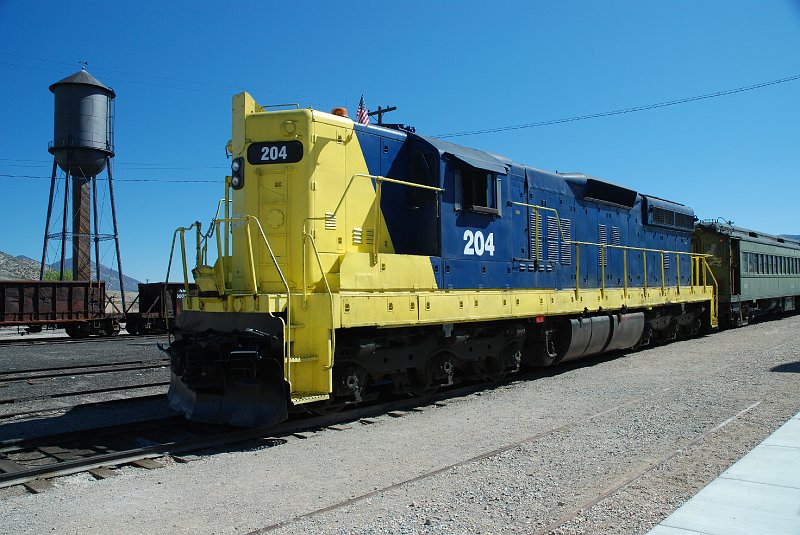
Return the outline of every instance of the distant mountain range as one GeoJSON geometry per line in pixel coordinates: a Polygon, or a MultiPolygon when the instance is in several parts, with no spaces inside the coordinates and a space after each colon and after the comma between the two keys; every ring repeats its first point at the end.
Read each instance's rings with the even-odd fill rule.
{"type": "MultiPolygon", "coordinates": [[[[41,262],[22,255],[15,256],[0,251],[0,280],[39,280],[41,262]]],[[[106,282],[106,289],[111,290],[120,290],[118,272],[110,267],[100,264],[101,279],[106,282]]],[[[123,281],[126,291],[137,291],[137,286],[141,282],[131,277],[124,276],[123,281]]],[[[60,272],[60,260],[47,266],[49,270],[60,272]]],[[[92,263],[91,279],[96,278],[96,265],[92,263]]],[[[65,260],[66,268],[71,270],[72,259],[65,260]]]]}
{"type": "Polygon", "coordinates": [[[800,241],[800,235],[782,234],[781,236],[783,237],[792,239],[800,241]]]}

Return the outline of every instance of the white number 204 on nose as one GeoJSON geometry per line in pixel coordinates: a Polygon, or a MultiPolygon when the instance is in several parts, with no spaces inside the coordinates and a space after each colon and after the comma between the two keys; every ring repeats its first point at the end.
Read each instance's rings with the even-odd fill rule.
{"type": "Polygon", "coordinates": [[[485,238],[481,231],[473,231],[468,229],[464,231],[463,238],[466,241],[463,254],[470,256],[483,256],[485,252],[488,252],[489,256],[493,256],[495,250],[493,240],[493,233],[489,233],[485,238]]]}

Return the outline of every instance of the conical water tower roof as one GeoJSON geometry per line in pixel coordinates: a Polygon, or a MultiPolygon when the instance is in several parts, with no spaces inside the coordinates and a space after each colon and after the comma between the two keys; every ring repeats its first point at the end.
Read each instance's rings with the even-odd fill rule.
{"type": "Polygon", "coordinates": [[[115,92],[98,80],[84,69],[81,69],[80,71],[61,80],[49,86],[50,91],[54,93],[54,88],[59,85],[66,84],[79,84],[96,86],[109,92],[111,99],[115,98],[115,92]]]}

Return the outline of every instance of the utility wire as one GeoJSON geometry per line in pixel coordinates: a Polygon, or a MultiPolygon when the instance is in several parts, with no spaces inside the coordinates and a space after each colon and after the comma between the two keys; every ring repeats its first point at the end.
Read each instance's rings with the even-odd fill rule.
{"type": "MultiPolygon", "coordinates": [[[[231,166],[217,165],[201,165],[174,167],[164,167],[173,164],[138,162],[117,162],[113,162],[114,166],[149,166],[145,169],[150,169],[154,167],[158,169],[169,169],[173,170],[182,169],[226,169],[231,166]]],[[[52,159],[30,159],[8,158],[0,158],[0,161],[27,162],[43,163],[52,165],[52,159]]],[[[27,167],[23,165],[7,164],[0,164],[2,165],[12,167],[27,167]]],[[[29,166],[32,167],[42,167],[40,166],[29,166]]],[[[133,169],[129,167],[128,169],[133,169]]]]}
{"type": "Polygon", "coordinates": [[[666,107],[745,92],[794,81],[800,80],[800,74],[792,76],[736,88],[718,91],[711,93],[650,104],[590,114],[516,125],[450,133],[433,136],[439,138],[450,138],[523,129],[566,123],[643,111],[666,107]]]}
{"type": "MultiPolygon", "coordinates": [[[[221,95],[230,95],[229,90],[242,91],[242,87],[231,84],[223,84],[205,81],[183,79],[112,69],[98,65],[92,64],[91,68],[93,71],[108,72],[141,78],[146,78],[180,83],[191,84],[191,87],[186,87],[146,82],[138,79],[134,80],[129,80],[112,77],[108,79],[113,81],[162,88],[221,95]],[[197,85],[203,85],[211,88],[215,87],[228,90],[224,92],[198,88],[197,85]]],[[[0,50],[0,55],[10,56],[22,59],[43,62],[55,65],[74,66],[74,62],[60,61],[36,57],[0,50]]],[[[0,61],[0,64],[20,68],[62,73],[63,71],[53,69],[0,61]]],[[[276,96],[280,100],[287,100],[280,93],[270,90],[256,89],[251,91],[276,96]]],[[[313,98],[310,96],[293,93],[295,97],[313,98]]],[[[337,104],[326,103],[331,107],[337,104]]]]}
{"type": "MultiPolygon", "coordinates": [[[[114,178],[114,182],[149,182],[172,183],[218,183],[223,181],[219,179],[167,179],[145,178],[114,178]]],[[[6,174],[0,174],[0,178],[13,178],[36,179],[51,179],[51,176],[24,175],[6,174]]],[[[57,177],[57,180],[65,178],[63,176],[61,178],[57,177]]]]}

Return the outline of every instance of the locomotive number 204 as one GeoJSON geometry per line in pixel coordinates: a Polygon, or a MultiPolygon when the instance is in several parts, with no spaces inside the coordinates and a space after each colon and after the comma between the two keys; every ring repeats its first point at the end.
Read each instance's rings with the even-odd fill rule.
{"type": "Polygon", "coordinates": [[[466,243],[465,244],[463,254],[470,256],[482,256],[486,253],[493,257],[495,249],[493,241],[493,233],[489,233],[485,236],[481,231],[474,231],[467,229],[462,236],[466,243]]]}
{"type": "Polygon", "coordinates": [[[253,143],[248,147],[247,154],[248,162],[253,165],[257,165],[283,163],[295,163],[300,161],[303,156],[303,146],[301,142],[293,140],[285,142],[261,142],[253,143]]]}

